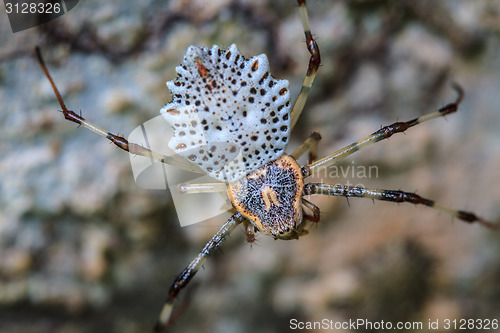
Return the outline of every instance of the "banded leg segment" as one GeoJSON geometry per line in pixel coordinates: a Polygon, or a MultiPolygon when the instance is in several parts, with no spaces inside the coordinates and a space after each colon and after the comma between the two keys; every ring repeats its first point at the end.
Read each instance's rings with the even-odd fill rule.
{"type": "Polygon", "coordinates": [[[202,250],[191,262],[176,279],[170,288],[166,301],[163,307],[154,329],[155,332],[162,332],[166,327],[172,312],[174,300],[177,298],[179,292],[184,288],[185,288],[207,259],[221,244],[239,224],[243,222],[246,219],[239,213],[234,213],[223,225],[220,229],[210,240],[204,247],[202,250]]]}
{"type": "Polygon", "coordinates": [[[365,147],[388,138],[397,133],[402,133],[412,127],[435,118],[442,117],[457,111],[458,107],[464,96],[463,89],[458,85],[454,83],[453,87],[457,92],[458,95],[455,101],[443,107],[436,111],[420,117],[411,120],[406,122],[397,122],[384,127],[368,136],[350,145],[339,150],[334,153],[315,162],[306,167],[303,168],[305,173],[304,176],[306,177],[330,166],[342,160],[365,147]]]}
{"type": "Polygon", "coordinates": [[[313,37],[311,32],[305,0],[298,0],[299,12],[306,39],[306,45],[309,52],[311,54],[307,72],[301,90],[292,110],[291,115],[291,129],[293,129],[305,105],[310,89],[312,85],[321,61],[319,48],[313,37]]]}
{"type": "Polygon", "coordinates": [[[496,224],[479,217],[473,213],[465,211],[456,210],[422,197],[414,193],[405,192],[398,190],[369,189],[361,187],[315,183],[305,184],[303,194],[306,195],[319,194],[333,196],[335,196],[369,198],[371,199],[401,203],[402,202],[406,202],[424,205],[439,210],[468,223],[472,223],[477,222],[482,225],[489,228],[494,229],[498,227],[496,224]]]}
{"type": "Polygon", "coordinates": [[[290,156],[291,156],[296,160],[300,158],[305,152],[309,150],[309,154],[308,163],[311,164],[317,157],[317,146],[320,140],[321,140],[321,136],[318,132],[313,132],[308,139],[305,140],[290,156]]]}
{"type": "Polygon", "coordinates": [[[68,109],[65,104],[56,85],[51,76],[41,55],[40,49],[36,47],[36,52],[37,58],[46,76],[50,83],[62,109],[62,112],[66,120],[68,120],[86,128],[99,135],[104,137],[121,149],[126,151],[132,154],[146,157],[156,161],[178,167],[182,169],[198,173],[203,173],[200,169],[188,162],[180,159],[164,155],[138,144],[130,142],[123,137],[113,134],[90,122],[73,111],[68,109]]]}

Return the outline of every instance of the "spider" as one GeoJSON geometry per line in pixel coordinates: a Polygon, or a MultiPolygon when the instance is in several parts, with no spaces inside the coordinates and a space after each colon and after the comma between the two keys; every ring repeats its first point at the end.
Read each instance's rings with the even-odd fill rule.
{"type": "Polygon", "coordinates": [[[321,61],[320,50],[311,32],[305,0],[298,0],[298,6],[310,59],[306,75],[295,105],[291,105],[288,81],[275,79],[270,75],[267,57],[263,54],[246,60],[234,44],[225,51],[214,45],[210,48],[190,46],[181,65],[176,69],[179,77],[166,83],[174,99],[160,111],[175,130],[169,145],[177,155],[167,156],[102,129],[67,108],[37,48],[36,53],[41,66],[52,86],[65,118],[106,138],[120,148],[132,154],[151,158],[158,162],[210,175],[223,183],[195,184],[181,184],[178,190],[183,193],[192,193],[226,191],[234,208],[234,213],[175,280],[171,287],[154,329],[157,333],[167,328],[173,309],[173,304],[181,290],[185,288],[206,260],[241,223],[245,229],[248,243],[255,242],[255,233],[259,231],[278,239],[287,240],[296,239],[307,234],[306,225],[320,221],[320,209],[303,197],[307,195],[320,195],[367,198],[398,203],[407,202],[437,209],[468,223],[476,222],[488,228],[496,228],[495,224],[467,211],[456,210],[415,194],[398,190],[372,189],[359,186],[333,185],[322,183],[305,183],[304,179],[341,161],[359,150],[424,122],[456,112],[464,96],[464,90],[457,84],[452,84],[457,93],[456,100],[429,114],[404,122],[395,122],[317,161],[317,146],[321,136],[313,132],[308,139],[290,154],[285,153],[289,137],[302,112],[321,61]],[[296,160],[308,152],[308,164],[300,166],[296,160]]]}

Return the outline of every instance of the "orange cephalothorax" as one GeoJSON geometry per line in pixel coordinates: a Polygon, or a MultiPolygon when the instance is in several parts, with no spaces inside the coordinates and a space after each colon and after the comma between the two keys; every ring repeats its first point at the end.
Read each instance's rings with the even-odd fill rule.
{"type": "Polygon", "coordinates": [[[228,189],[229,198],[238,211],[252,222],[259,230],[276,238],[290,238],[303,219],[301,204],[301,197],[304,186],[302,173],[295,159],[285,153],[282,157],[254,171],[240,180],[229,184],[228,189]]]}

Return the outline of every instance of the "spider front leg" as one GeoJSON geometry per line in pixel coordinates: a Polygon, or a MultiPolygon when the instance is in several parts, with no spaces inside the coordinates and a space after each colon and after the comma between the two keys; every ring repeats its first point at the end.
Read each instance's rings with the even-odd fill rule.
{"type": "Polygon", "coordinates": [[[154,329],[155,332],[162,332],[166,327],[172,314],[173,304],[179,293],[190,281],[202,266],[207,258],[209,256],[213,253],[238,225],[246,219],[239,213],[234,213],[223,225],[220,229],[210,240],[204,247],[202,250],[191,262],[176,279],[170,288],[168,295],[154,329]]]}
{"type": "Polygon", "coordinates": [[[376,200],[395,202],[406,202],[424,205],[439,210],[468,223],[472,223],[477,222],[482,225],[489,228],[494,229],[498,227],[498,225],[482,218],[471,212],[456,210],[435,202],[435,201],[422,197],[414,193],[405,192],[397,190],[370,189],[362,187],[340,185],[336,185],[316,183],[305,184],[303,194],[306,195],[319,194],[333,196],[335,196],[369,198],[376,200]]]}
{"type": "Polygon", "coordinates": [[[304,107],[311,87],[321,62],[320,52],[317,44],[312,35],[309,22],[306,4],[306,0],[298,0],[299,12],[306,39],[306,45],[309,52],[311,54],[307,72],[301,90],[297,99],[291,112],[291,129],[293,129],[304,107]]]}
{"type": "Polygon", "coordinates": [[[37,58],[41,67],[50,83],[61,107],[65,119],[84,127],[97,134],[106,138],[119,148],[132,154],[146,157],[152,160],[178,167],[182,169],[198,173],[202,173],[202,171],[194,165],[178,158],[168,156],[154,151],[148,148],[138,144],[130,142],[123,137],[113,134],[90,122],[73,111],[67,108],[56,85],[49,72],[41,54],[40,48],[36,47],[35,49],[37,58]]]}
{"type": "Polygon", "coordinates": [[[453,83],[452,87],[456,90],[458,95],[455,101],[443,107],[436,111],[406,122],[397,122],[384,127],[368,136],[352,144],[337,151],[332,154],[317,161],[303,168],[304,177],[310,176],[310,175],[328,167],[342,160],[365,147],[388,138],[397,133],[403,133],[409,128],[438,117],[443,117],[458,110],[459,105],[464,96],[464,91],[458,84],[453,83]]]}

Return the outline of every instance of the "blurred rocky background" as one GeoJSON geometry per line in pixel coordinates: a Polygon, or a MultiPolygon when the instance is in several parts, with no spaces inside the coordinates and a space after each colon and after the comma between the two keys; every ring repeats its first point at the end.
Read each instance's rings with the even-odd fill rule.
{"type": "MultiPolygon", "coordinates": [[[[175,69],[189,45],[229,47],[234,42],[247,57],[267,53],[274,77],[290,79],[293,97],[298,94],[309,61],[296,4],[293,0],[142,1],[138,2],[86,0],[61,18],[42,26],[13,34],[6,18],[0,21],[0,332],[50,332],[63,333],[108,332],[150,332],[171,282],[224,222],[220,219],[181,228],[168,192],[141,189],[134,183],[128,155],[97,135],[64,120],[53,93],[34,56],[34,46],[39,45],[68,107],[108,130],[127,136],[135,127],[158,115],[159,109],[171,99],[164,82],[175,78],[175,69]]],[[[338,184],[361,184],[367,187],[408,190],[460,209],[471,210],[488,219],[500,221],[500,1],[308,1],[312,30],[320,47],[323,61],[305,110],[294,131],[290,151],[313,131],[321,132],[320,157],[395,121],[408,120],[439,108],[456,98],[449,82],[458,81],[467,93],[458,113],[418,126],[359,152],[338,166],[336,170],[361,170],[373,165],[378,173],[337,178],[334,171],[320,180],[338,184]]],[[[171,332],[287,332],[291,318],[303,321],[364,319],[374,321],[422,321],[426,332],[429,319],[500,319],[500,251],[499,234],[476,225],[468,225],[431,209],[409,205],[317,196],[310,199],[322,208],[322,221],[299,241],[276,241],[259,233],[253,246],[246,244],[243,229],[237,229],[219,253],[210,258],[177,303],[177,316],[171,332]]]]}

